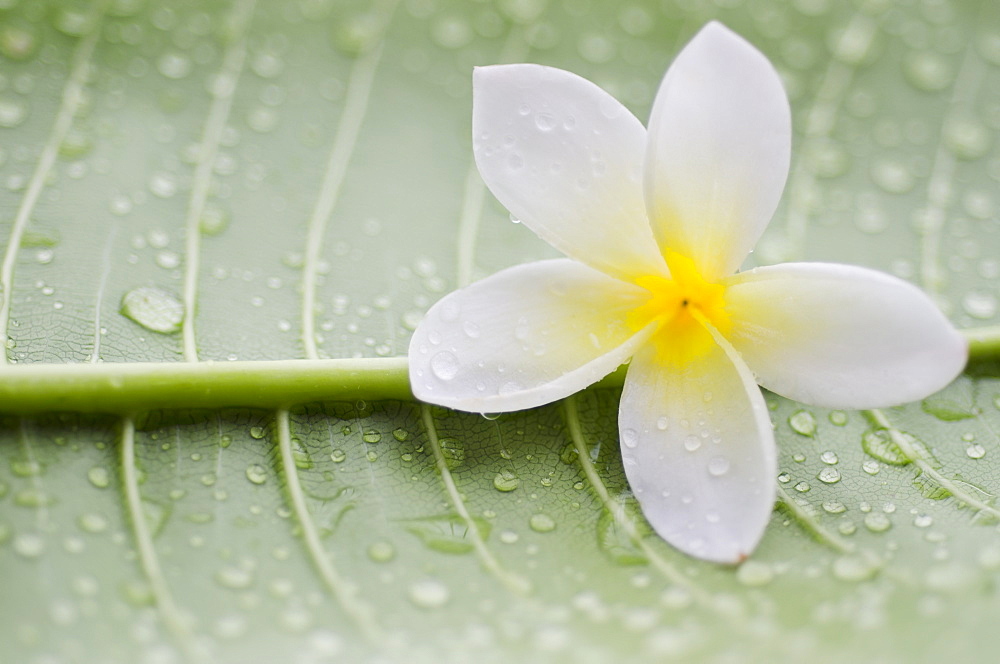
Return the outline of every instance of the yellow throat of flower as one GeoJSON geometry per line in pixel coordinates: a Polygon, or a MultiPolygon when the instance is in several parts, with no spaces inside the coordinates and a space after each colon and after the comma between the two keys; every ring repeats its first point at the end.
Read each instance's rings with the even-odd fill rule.
{"type": "Polygon", "coordinates": [[[636,284],[650,293],[649,300],[629,313],[627,323],[636,332],[655,321],[660,324],[653,338],[659,361],[677,367],[683,367],[707,353],[715,343],[705,326],[706,322],[724,335],[731,327],[731,321],[725,307],[725,285],[708,282],[699,272],[691,259],[675,252],[668,251],[665,257],[672,278],[667,278],[657,275],[642,276],[635,279],[636,284]]]}

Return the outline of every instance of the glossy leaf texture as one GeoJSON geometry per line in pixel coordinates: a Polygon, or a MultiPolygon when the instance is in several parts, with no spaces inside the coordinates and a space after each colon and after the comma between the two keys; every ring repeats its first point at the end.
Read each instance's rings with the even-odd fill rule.
{"type": "MultiPolygon", "coordinates": [[[[556,255],[493,200],[476,173],[471,138],[472,67],[505,62],[535,62],[570,70],[604,87],[645,122],[662,74],[680,47],[709,19],[719,19],[760,48],[779,70],[791,98],[794,133],[791,177],[776,216],[745,267],[795,260],[843,261],[888,271],[928,290],[958,327],[998,324],[1000,261],[1000,7],[977,1],[688,0],[443,2],[434,0],[257,2],[0,0],[0,241],[8,359],[18,363],[142,362],[393,356],[405,353],[415,323],[445,292],[509,266],[556,255]]],[[[925,402],[870,413],[822,410],[766,394],[778,446],[778,506],[756,553],[739,568],[696,562],[662,543],[643,520],[623,474],[616,419],[620,390],[591,390],[562,403],[497,417],[458,413],[407,402],[303,404],[276,410],[164,411],[124,419],[73,414],[0,418],[0,659],[20,662],[393,661],[421,662],[603,661],[984,661],[996,652],[1000,572],[1000,385],[995,368],[980,366],[925,402]]]]}

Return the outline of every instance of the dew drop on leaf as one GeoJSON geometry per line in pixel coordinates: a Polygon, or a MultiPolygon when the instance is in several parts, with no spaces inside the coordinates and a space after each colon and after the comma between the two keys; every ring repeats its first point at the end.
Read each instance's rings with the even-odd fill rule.
{"type": "Polygon", "coordinates": [[[815,417],[809,412],[804,410],[799,410],[791,415],[788,420],[790,427],[797,433],[804,436],[811,436],[815,435],[817,425],[815,417]]]}
{"type": "Polygon", "coordinates": [[[184,317],[184,306],[174,295],[164,290],[153,287],[139,287],[128,292],[122,297],[120,313],[148,330],[163,334],[170,334],[180,330],[184,317]]]}
{"type": "Polygon", "coordinates": [[[518,488],[520,481],[517,475],[512,470],[504,470],[497,473],[494,478],[493,483],[494,488],[502,492],[509,492],[518,488]]]}

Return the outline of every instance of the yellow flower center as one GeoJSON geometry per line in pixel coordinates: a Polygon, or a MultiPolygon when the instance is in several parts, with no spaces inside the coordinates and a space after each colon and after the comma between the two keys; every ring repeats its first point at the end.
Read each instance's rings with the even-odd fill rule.
{"type": "Polygon", "coordinates": [[[677,253],[668,251],[665,257],[672,279],[656,275],[641,276],[635,279],[635,283],[650,293],[649,299],[628,314],[627,322],[632,330],[637,331],[656,321],[659,326],[653,338],[661,362],[677,367],[682,367],[709,352],[714,342],[704,323],[709,324],[725,335],[731,327],[731,321],[725,307],[725,285],[709,282],[699,273],[692,259],[677,253]]]}

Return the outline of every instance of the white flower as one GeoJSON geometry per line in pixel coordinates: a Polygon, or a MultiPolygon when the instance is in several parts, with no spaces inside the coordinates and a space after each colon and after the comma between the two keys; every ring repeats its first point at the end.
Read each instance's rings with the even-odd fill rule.
{"type": "Polygon", "coordinates": [[[512,215],[568,257],[512,267],[449,295],[432,307],[413,335],[409,353],[412,390],[418,399],[463,411],[502,412],[535,407],[561,399],[597,381],[631,358],[620,406],[619,426],[625,472],[646,517],[662,538],[694,557],[736,563],[753,551],[768,522],[775,500],[776,448],[767,408],[757,383],[792,400],[832,408],[876,408],[919,399],[942,388],[963,369],[967,343],[925,295],[914,286],[884,273],[838,264],[790,263],[734,274],[766,226],[779,201],[788,172],[791,135],[789,105],[777,73],[762,53],[719,23],[708,23],[679,54],[660,85],[647,130],[624,106],[590,82],[563,70],[528,64],[482,67],[474,73],[473,142],[478,169],[489,188],[512,215]]]}

